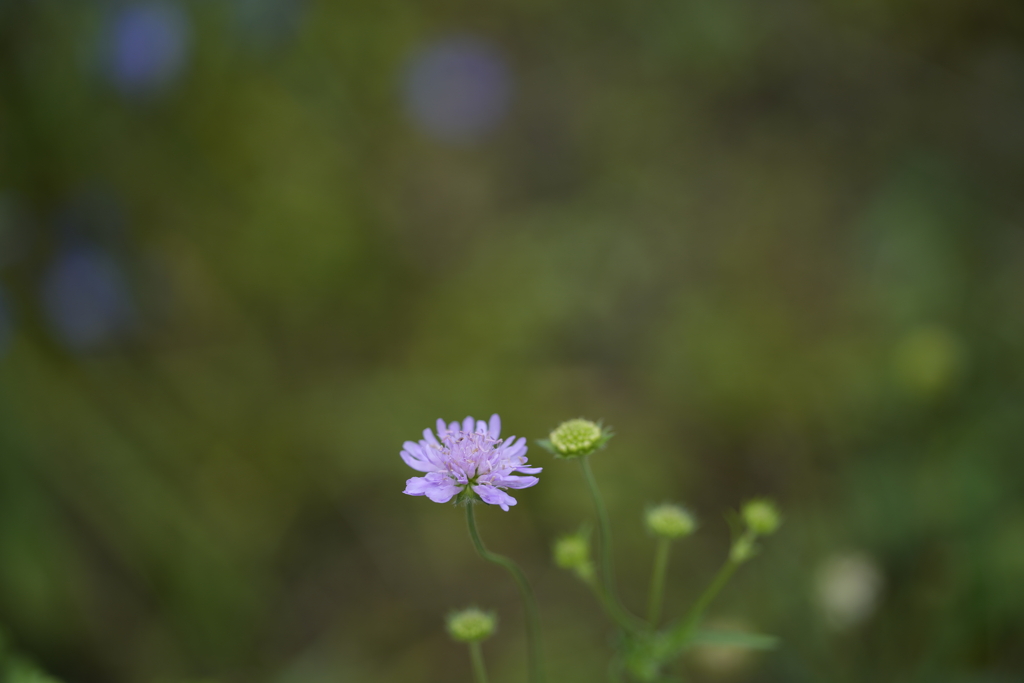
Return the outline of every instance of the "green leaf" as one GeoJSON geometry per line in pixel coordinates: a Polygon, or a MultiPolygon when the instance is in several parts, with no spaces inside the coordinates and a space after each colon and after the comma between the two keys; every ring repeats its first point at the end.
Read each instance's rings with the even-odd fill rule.
{"type": "Polygon", "coordinates": [[[692,636],[687,644],[688,647],[696,645],[712,645],[738,647],[760,650],[768,650],[776,648],[779,642],[778,638],[773,636],[739,631],[699,631],[692,636]]]}

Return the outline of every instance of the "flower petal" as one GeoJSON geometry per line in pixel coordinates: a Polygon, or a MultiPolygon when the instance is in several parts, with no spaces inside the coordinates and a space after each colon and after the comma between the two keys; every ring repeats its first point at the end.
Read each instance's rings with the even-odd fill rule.
{"type": "Polygon", "coordinates": [[[513,457],[525,454],[527,452],[526,441],[525,437],[520,437],[515,443],[511,443],[511,438],[507,443],[510,444],[506,447],[505,452],[507,457],[513,457]]]}
{"type": "MultiPolygon", "coordinates": [[[[431,445],[436,446],[440,448],[440,444],[432,431],[428,428],[423,431],[423,435],[425,440],[431,445]]],[[[443,421],[438,420],[439,425],[443,426],[443,421]]],[[[439,432],[443,434],[443,430],[439,432]]]]}
{"type": "Polygon", "coordinates": [[[452,484],[450,479],[438,477],[432,479],[429,475],[425,477],[418,477],[409,479],[404,493],[416,496],[424,495],[434,502],[441,503],[447,502],[459,492],[460,488],[452,484]]]}
{"type": "Polygon", "coordinates": [[[411,441],[407,441],[403,443],[403,449],[407,451],[415,457],[423,459],[425,455],[422,451],[421,445],[411,441]]]}
{"type": "Polygon", "coordinates": [[[517,501],[505,492],[490,485],[484,484],[473,486],[473,489],[481,498],[486,503],[494,505],[499,505],[504,511],[508,511],[509,506],[515,505],[517,501]]]}
{"type": "Polygon", "coordinates": [[[501,421],[498,414],[493,414],[489,420],[489,425],[488,434],[495,439],[499,438],[501,427],[501,421]]]}
{"type": "Polygon", "coordinates": [[[460,487],[447,483],[442,484],[440,483],[435,485],[425,491],[425,495],[432,501],[436,503],[445,503],[460,492],[460,487]]]}
{"type": "Polygon", "coordinates": [[[505,476],[497,479],[492,483],[496,486],[506,487],[516,489],[527,488],[536,485],[539,481],[538,477],[530,476],[505,476]]]}
{"type": "Polygon", "coordinates": [[[407,480],[407,485],[403,493],[416,496],[425,495],[425,491],[430,487],[436,485],[433,483],[428,481],[426,477],[415,477],[407,480]]]}
{"type": "Polygon", "coordinates": [[[513,469],[515,470],[513,471],[525,474],[535,474],[540,472],[544,469],[541,467],[518,467],[513,469]]]}
{"type": "Polygon", "coordinates": [[[479,419],[476,423],[475,429],[476,433],[483,434],[488,434],[488,427],[486,423],[479,419]]]}
{"type": "Polygon", "coordinates": [[[412,455],[408,451],[404,450],[400,452],[400,456],[407,465],[416,470],[422,472],[427,472],[438,471],[439,468],[435,465],[412,455]]]}
{"type": "Polygon", "coordinates": [[[472,433],[474,430],[475,420],[471,416],[467,416],[463,421],[462,427],[462,431],[468,433],[472,433]]]}

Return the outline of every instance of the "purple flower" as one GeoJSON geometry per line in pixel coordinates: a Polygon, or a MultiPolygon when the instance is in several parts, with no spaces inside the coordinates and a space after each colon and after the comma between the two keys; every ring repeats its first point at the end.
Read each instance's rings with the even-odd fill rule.
{"type": "Polygon", "coordinates": [[[472,142],[495,129],[508,114],[513,94],[512,74],[505,57],[497,46],[473,36],[454,36],[429,44],[413,55],[405,72],[403,87],[406,107],[415,124],[430,136],[442,142],[459,144],[472,142]]]}
{"type": "Polygon", "coordinates": [[[506,511],[518,501],[501,489],[518,489],[530,487],[538,483],[536,476],[513,476],[513,472],[533,475],[543,469],[527,467],[525,438],[500,439],[500,417],[495,413],[487,424],[467,416],[461,425],[455,421],[447,425],[440,418],[437,422],[437,437],[429,428],[423,431],[424,438],[418,442],[406,441],[400,454],[408,466],[426,475],[409,479],[404,493],[411,495],[424,495],[434,502],[445,503],[469,487],[486,503],[499,506],[506,511]]]}

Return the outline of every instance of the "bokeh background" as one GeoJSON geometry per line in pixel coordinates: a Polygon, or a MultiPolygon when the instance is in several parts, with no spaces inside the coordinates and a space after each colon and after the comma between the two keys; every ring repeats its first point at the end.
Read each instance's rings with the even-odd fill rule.
{"type": "MultiPolygon", "coordinates": [[[[1021,680],[1024,659],[1024,5],[1010,0],[755,0],[334,2],[287,0],[1,1],[0,14],[0,616],[7,661],[30,661],[65,683],[468,682],[468,656],[442,632],[445,612],[473,603],[499,611],[501,632],[484,646],[495,682],[523,680],[521,609],[508,576],[474,556],[459,509],[400,494],[409,475],[397,451],[436,420],[501,413],[506,432],[539,439],[566,417],[604,418],[619,434],[593,461],[614,518],[622,596],[641,611],[654,547],[641,522],[646,504],[680,500],[702,519],[702,530],[674,550],[668,611],[678,615],[712,575],[729,548],[726,513],[754,494],[777,498],[787,521],[711,609],[714,622],[779,635],[780,650],[750,657],[726,650],[694,651],[680,669],[692,681],[997,683],[1021,680]]],[[[487,543],[521,561],[540,594],[552,681],[603,681],[610,628],[583,587],[549,561],[550,541],[594,518],[576,466],[531,449],[544,475],[511,512],[480,511],[487,543]]],[[[9,681],[38,680],[20,663],[6,673],[9,681]]]]}

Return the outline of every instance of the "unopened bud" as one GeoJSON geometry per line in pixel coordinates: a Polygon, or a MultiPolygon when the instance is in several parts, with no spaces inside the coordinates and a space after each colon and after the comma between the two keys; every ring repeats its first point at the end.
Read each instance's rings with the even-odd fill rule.
{"type": "Polygon", "coordinates": [[[776,531],[781,522],[780,516],[774,503],[766,499],[755,499],[746,503],[742,509],[742,516],[748,528],[757,535],[769,535],[776,531]]]}
{"type": "Polygon", "coordinates": [[[557,566],[564,569],[575,569],[589,562],[590,558],[589,542],[583,535],[574,534],[558,538],[554,546],[554,559],[557,566]]]}
{"type": "Polygon", "coordinates": [[[662,504],[647,511],[645,520],[647,528],[655,535],[666,538],[673,539],[689,535],[696,529],[696,522],[692,514],[682,507],[674,504],[662,504]]]}
{"type": "Polygon", "coordinates": [[[591,581],[594,577],[594,567],[590,557],[590,544],[585,532],[564,536],[556,540],[553,550],[555,564],[560,568],[573,571],[582,579],[587,582],[591,581]]]}
{"type": "Polygon", "coordinates": [[[566,458],[585,456],[603,447],[613,435],[611,431],[596,423],[583,419],[573,419],[563,423],[550,433],[548,440],[540,443],[558,456],[566,458]]]}
{"type": "Polygon", "coordinates": [[[447,629],[451,637],[455,640],[463,642],[474,642],[484,640],[494,633],[497,620],[493,613],[486,612],[474,607],[449,614],[447,618],[447,629]]]}

